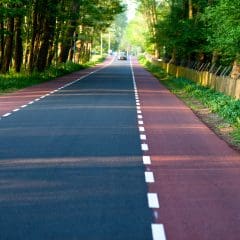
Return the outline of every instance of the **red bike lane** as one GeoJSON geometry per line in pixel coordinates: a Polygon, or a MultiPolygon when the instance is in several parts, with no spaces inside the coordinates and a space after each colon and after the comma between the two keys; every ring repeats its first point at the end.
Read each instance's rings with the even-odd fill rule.
{"type": "Polygon", "coordinates": [[[166,239],[171,240],[240,240],[240,190],[239,186],[240,180],[240,157],[239,153],[230,148],[227,144],[216,136],[207,126],[200,121],[186,105],[159,83],[157,79],[139,65],[134,58],[132,62],[138,93],[140,106],[142,114],[142,119],[141,123],[144,127],[146,136],[142,142],[149,146],[144,150],[144,156],[150,156],[151,162],[146,161],[146,171],[152,173],[154,179],[149,182],[149,193],[156,193],[159,203],[152,206],[155,220],[156,223],[164,224],[166,239]]]}

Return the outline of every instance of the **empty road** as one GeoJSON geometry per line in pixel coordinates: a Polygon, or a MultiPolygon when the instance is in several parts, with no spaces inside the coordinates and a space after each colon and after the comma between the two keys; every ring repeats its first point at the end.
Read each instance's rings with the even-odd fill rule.
{"type": "Polygon", "coordinates": [[[28,90],[0,97],[0,106],[5,106],[0,110],[0,240],[124,240],[211,240],[219,239],[238,240],[240,235],[240,158],[238,153],[231,149],[213,133],[180,101],[160,84],[156,79],[140,66],[135,59],[124,61],[115,60],[104,66],[73,74],[71,81],[58,81],[55,87],[54,81],[28,90]]]}

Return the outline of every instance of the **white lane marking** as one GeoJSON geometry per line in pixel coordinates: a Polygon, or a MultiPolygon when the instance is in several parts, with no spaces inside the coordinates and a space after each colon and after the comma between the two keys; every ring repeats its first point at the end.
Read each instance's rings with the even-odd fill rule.
{"type": "Polygon", "coordinates": [[[7,117],[11,115],[13,113],[7,113],[3,115],[1,116],[3,117],[7,117]]]}
{"type": "Polygon", "coordinates": [[[139,106],[137,106],[136,109],[139,110],[142,108],[139,106]]]}
{"type": "Polygon", "coordinates": [[[36,102],[40,100],[40,98],[38,98],[34,100],[36,102]]]}
{"type": "Polygon", "coordinates": [[[142,119],[144,117],[142,115],[138,115],[138,119],[142,119]]]}
{"type": "Polygon", "coordinates": [[[142,120],[138,121],[139,126],[140,125],[143,125],[144,124],[142,120]]]}
{"type": "Polygon", "coordinates": [[[27,107],[27,105],[22,105],[21,108],[23,108],[27,107]]]}
{"type": "Polygon", "coordinates": [[[161,207],[159,205],[158,197],[156,193],[148,193],[147,195],[149,208],[157,208],[161,207]]]}
{"type": "Polygon", "coordinates": [[[31,101],[27,104],[30,105],[34,103],[34,101],[31,101]]]}
{"type": "Polygon", "coordinates": [[[142,114],[142,111],[141,110],[137,110],[137,112],[138,114],[142,114]]]}
{"type": "Polygon", "coordinates": [[[139,130],[140,132],[144,132],[145,130],[145,128],[141,126],[140,125],[139,130]]]}
{"type": "Polygon", "coordinates": [[[165,230],[164,229],[164,225],[162,224],[151,224],[152,232],[152,234],[153,240],[166,240],[165,230]]]}
{"type": "Polygon", "coordinates": [[[44,95],[39,98],[41,99],[45,98],[45,95],[44,95]]]}
{"type": "Polygon", "coordinates": [[[137,106],[140,106],[140,103],[136,103],[137,106]]]}
{"type": "Polygon", "coordinates": [[[20,110],[19,108],[15,109],[14,108],[13,112],[16,112],[20,110]]]}
{"type": "Polygon", "coordinates": [[[140,139],[142,140],[146,140],[146,135],[144,134],[140,134],[140,139]]]}
{"type": "Polygon", "coordinates": [[[155,181],[154,177],[153,172],[148,171],[146,172],[145,173],[145,179],[146,183],[154,183],[155,181]]]}
{"type": "Polygon", "coordinates": [[[146,165],[150,165],[151,164],[151,160],[150,156],[143,156],[143,163],[146,165]]]}
{"type": "Polygon", "coordinates": [[[141,147],[143,151],[148,151],[149,150],[148,145],[144,143],[145,144],[141,144],[141,147]]]}

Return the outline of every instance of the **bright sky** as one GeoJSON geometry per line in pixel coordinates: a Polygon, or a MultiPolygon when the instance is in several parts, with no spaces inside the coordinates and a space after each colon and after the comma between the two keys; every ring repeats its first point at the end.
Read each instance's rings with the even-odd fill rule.
{"type": "Polygon", "coordinates": [[[128,8],[127,12],[128,20],[132,20],[130,19],[134,18],[136,6],[136,4],[134,0],[125,0],[126,4],[127,2],[128,8]]]}

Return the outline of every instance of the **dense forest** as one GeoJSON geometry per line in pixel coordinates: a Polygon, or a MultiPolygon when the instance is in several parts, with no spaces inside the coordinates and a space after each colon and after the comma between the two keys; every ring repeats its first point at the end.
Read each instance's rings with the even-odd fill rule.
{"type": "Polygon", "coordinates": [[[89,60],[94,41],[101,41],[100,37],[109,27],[116,20],[116,16],[124,11],[125,7],[119,0],[59,0],[0,0],[0,73],[6,73],[12,69],[18,73],[23,69],[30,72],[37,71],[41,72],[52,64],[63,63],[69,60],[79,63],[83,63],[89,60]]]}
{"type": "Polygon", "coordinates": [[[138,14],[135,19],[130,22],[125,37],[129,39],[131,45],[137,45],[146,51],[165,61],[179,65],[212,70],[219,74],[228,74],[232,73],[231,76],[235,78],[239,76],[240,70],[239,64],[240,60],[240,0],[167,0],[163,1],[153,0],[138,0],[138,14]],[[132,33],[134,30],[136,34],[133,37],[132,33]],[[232,65],[234,70],[232,71],[232,65]]]}

